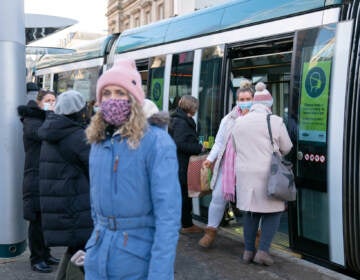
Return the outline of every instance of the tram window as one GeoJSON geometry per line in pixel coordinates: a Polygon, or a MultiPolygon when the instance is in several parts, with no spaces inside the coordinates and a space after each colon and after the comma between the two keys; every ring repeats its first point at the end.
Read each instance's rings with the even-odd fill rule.
{"type": "Polygon", "coordinates": [[[148,96],[147,92],[148,74],[149,74],[148,67],[148,60],[143,60],[145,61],[137,61],[136,63],[137,69],[139,72],[141,76],[142,83],[142,87],[144,91],[146,97],[147,96],[148,96]]]}
{"type": "Polygon", "coordinates": [[[51,79],[51,74],[45,74],[43,77],[43,88],[48,89],[50,89],[51,79]]]}
{"type": "Polygon", "coordinates": [[[194,52],[186,52],[182,53],[173,55],[172,63],[170,84],[169,97],[169,112],[172,113],[176,108],[180,99],[182,95],[191,95],[192,86],[192,82],[193,62],[194,52]]]}
{"type": "Polygon", "coordinates": [[[154,57],[150,59],[149,63],[150,67],[148,77],[149,78],[148,85],[149,87],[147,93],[147,98],[151,99],[157,105],[159,109],[163,109],[163,98],[164,90],[163,92],[164,80],[164,72],[165,66],[166,56],[157,56],[159,57],[154,57]]]}
{"type": "Polygon", "coordinates": [[[222,116],[222,98],[220,94],[220,89],[221,69],[223,53],[223,46],[215,46],[207,48],[202,51],[202,55],[200,75],[199,92],[198,128],[198,134],[206,139],[210,136],[215,136],[222,116]]]}
{"type": "Polygon", "coordinates": [[[297,137],[294,144],[297,148],[297,151],[304,155],[298,162],[296,174],[304,180],[309,180],[313,183],[308,185],[312,188],[316,188],[322,191],[326,191],[327,170],[327,148],[328,110],[330,94],[332,61],[334,51],[336,30],[335,25],[328,25],[321,28],[316,28],[297,32],[296,59],[296,65],[294,73],[294,95],[298,101],[298,105],[293,108],[293,117],[297,118],[298,130],[297,137]]]}
{"type": "Polygon", "coordinates": [[[98,77],[98,67],[91,67],[93,68],[80,69],[74,72],[74,82],[73,89],[79,91],[84,97],[86,101],[96,100],[96,85],[98,77]]]}
{"type": "Polygon", "coordinates": [[[89,68],[57,73],[56,76],[56,80],[54,76],[54,84],[58,93],[61,93],[70,89],[78,90],[84,97],[88,101],[95,100],[96,90],[96,84],[98,77],[98,67],[93,67],[89,68]]]}

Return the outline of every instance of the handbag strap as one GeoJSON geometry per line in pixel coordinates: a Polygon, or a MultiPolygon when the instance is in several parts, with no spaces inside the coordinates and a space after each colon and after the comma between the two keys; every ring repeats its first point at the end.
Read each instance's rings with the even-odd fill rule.
{"type": "Polygon", "coordinates": [[[268,114],[267,117],[267,123],[268,131],[271,143],[271,144],[273,147],[273,149],[275,149],[273,140],[271,126],[270,122],[270,118],[272,114],[268,114]]]}

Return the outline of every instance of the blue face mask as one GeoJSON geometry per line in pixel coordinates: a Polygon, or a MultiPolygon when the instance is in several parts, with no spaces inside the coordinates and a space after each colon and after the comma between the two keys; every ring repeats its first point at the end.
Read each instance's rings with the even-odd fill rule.
{"type": "Polygon", "coordinates": [[[243,102],[238,101],[237,104],[237,106],[242,110],[240,111],[250,110],[251,107],[253,103],[252,101],[241,101],[243,102]]]}

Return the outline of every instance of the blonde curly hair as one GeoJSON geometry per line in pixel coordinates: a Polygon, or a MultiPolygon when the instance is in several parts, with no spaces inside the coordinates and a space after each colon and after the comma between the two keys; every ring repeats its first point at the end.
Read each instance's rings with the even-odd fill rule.
{"type": "MultiPolygon", "coordinates": [[[[130,93],[129,95],[131,102],[131,112],[128,121],[123,124],[117,131],[119,132],[122,138],[127,138],[127,142],[130,148],[135,149],[137,148],[142,138],[147,127],[147,121],[143,111],[142,107],[135,99],[130,93]]],[[[86,131],[87,140],[91,144],[95,143],[99,143],[106,139],[106,129],[109,125],[103,118],[101,111],[99,111],[92,117],[91,122],[86,131]]]]}

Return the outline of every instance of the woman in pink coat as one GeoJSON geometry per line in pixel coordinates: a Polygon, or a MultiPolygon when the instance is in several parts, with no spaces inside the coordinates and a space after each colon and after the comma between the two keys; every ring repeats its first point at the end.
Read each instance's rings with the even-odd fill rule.
{"type": "MultiPolygon", "coordinates": [[[[273,100],[270,94],[266,89],[265,83],[257,84],[252,106],[249,113],[245,116],[237,119],[232,133],[233,137],[236,154],[235,166],[236,180],[237,206],[240,210],[245,211],[244,216],[244,231],[245,251],[242,259],[246,263],[253,261],[258,264],[269,265],[273,264],[273,260],[268,253],[272,240],[278,228],[280,222],[281,214],[285,209],[285,202],[267,196],[266,189],[267,182],[270,171],[270,162],[273,151],[268,132],[266,116],[271,113],[271,108],[273,100]],[[255,255],[255,241],[260,219],[262,231],[258,250],[255,255]]],[[[289,153],[292,147],[292,144],[285,126],[281,117],[274,115],[271,118],[271,125],[273,137],[276,149],[283,155],[289,153]]]]}

